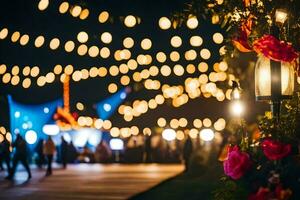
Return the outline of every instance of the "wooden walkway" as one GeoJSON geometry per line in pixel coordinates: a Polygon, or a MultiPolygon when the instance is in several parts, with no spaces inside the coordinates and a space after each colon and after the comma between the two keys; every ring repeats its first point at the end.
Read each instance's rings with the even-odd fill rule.
{"type": "Polygon", "coordinates": [[[33,174],[33,178],[29,181],[26,181],[27,174],[23,170],[17,173],[14,181],[10,181],[4,180],[4,172],[0,172],[0,199],[3,200],[53,200],[68,199],[66,200],[95,199],[107,200],[116,199],[127,199],[136,194],[149,189],[162,181],[178,174],[183,170],[183,166],[179,165],[140,164],[128,165],[114,164],[104,165],[96,164],[92,165],[84,164],[68,166],[68,170],[55,169],[53,175],[49,177],[44,177],[45,171],[36,169],[32,170],[33,174]]]}

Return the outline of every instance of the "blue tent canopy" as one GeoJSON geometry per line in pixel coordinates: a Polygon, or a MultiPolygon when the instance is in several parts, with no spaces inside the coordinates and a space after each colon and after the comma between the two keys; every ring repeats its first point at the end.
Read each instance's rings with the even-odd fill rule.
{"type": "Polygon", "coordinates": [[[99,117],[104,120],[108,119],[111,115],[113,115],[116,110],[121,103],[125,100],[127,96],[130,91],[130,88],[123,88],[115,94],[108,98],[96,104],[96,109],[99,117]]]}
{"type": "Polygon", "coordinates": [[[31,136],[36,138],[35,140],[31,140],[30,144],[35,145],[39,139],[44,139],[47,137],[42,131],[43,126],[48,123],[53,123],[53,116],[58,106],[62,106],[62,101],[61,99],[46,103],[38,105],[27,105],[18,103],[12,99],[12,98],[9,94],[8,98],[10,114],[10,127],[13,138],[16,133],[21,134],[26,140],[26,134],[31,134],[31,136]],[[33,135],[36,134],[36,137],[33,135]]]}

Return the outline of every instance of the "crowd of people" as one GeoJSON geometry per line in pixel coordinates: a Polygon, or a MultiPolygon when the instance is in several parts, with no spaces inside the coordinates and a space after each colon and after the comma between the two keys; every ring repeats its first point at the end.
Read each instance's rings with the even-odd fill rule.
{"type": "Polygon", "coordinates": [[[125,144],[124,150],[117,151],[112,150],[105,140],[101,140],[99,144],[93,148],[86,144],[83,148],[76,148],[70,140],[69,144],[62,136],[60,144],[56,146],[50,135],[46,140],[39,140],[36,146],[33,150],[30,150],[24,138],[19,133],[11,144],[6,138],[0,145],[0,170],[5,171],[4,165],[6,166],[7,174],[6,179],[10,180],[13,179],[19,163],[21,163],[28,174],[28,180],[32,177],[30,168],[30,164],[34,164],[41,169],[45,168],[46,170],[45,176],[50,176],[52,173],[52,166],[53,160],[61,164],[62,168],[67,168],[67,163],[111,163],[115,162],[130,163],[153,163],[179,163],[184,161],[187,169],[188,169],[190,157],[193,151],[193,143],[189,136],[184,142],[174,141],[168,142],[157,136],[135,136],[124,140],[125,144]]]}

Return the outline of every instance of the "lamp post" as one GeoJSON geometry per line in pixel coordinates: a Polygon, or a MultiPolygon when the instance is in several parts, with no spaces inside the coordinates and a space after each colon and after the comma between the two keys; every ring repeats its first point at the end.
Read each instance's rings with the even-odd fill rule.
{"type": "Polygon", "coordinates": [[[240,118],[244,110],[244,107],[241,101],[240,102],[241,94],[241,89],[238,82],[234,81],[232,81],[232,91],[230,97],[231,95],[231,110],[233,114],[239,118],[240,118]]]}
{"type": "MultiPolygon", "coordinates": [[[[262,55],[259,55],[255,68],[255,93],[257,101],[269,101],[271,104],[271,110],[273,114],[276,118],[277,122],[279,121],[281,100],[288,99],[292,97],[294,90],[294,70],[293,63],[272,60],[262,55]]],[[[288,14],[285,9],[275,9],[274,17],[274,21],[271,28],[271,34],[278,39],[279,39],[281,27],[282,27],[288,18],[288,14]]]]}

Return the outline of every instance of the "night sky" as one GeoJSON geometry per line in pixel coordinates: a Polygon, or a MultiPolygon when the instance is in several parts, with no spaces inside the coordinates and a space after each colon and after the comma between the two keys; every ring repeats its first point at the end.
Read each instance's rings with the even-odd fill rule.
{"type": "MultiPolygon", "coordinates": [[[[10,93],[16,101],[26,104],[38,104],[57,99],[62,97],[62,84],[57,75],[54,82],[39,88],[36,83],[36,78],[33,77],[31,87],[25,90],[22,86],[22,68],[27,65],[40,67],[40,74],[44,75],[52,70],[57,63],[63,66],[70,64],[74,66],[74,70],[79,69],[104,66],[108,68],[112,65],[120,65],[124,61],[116,61],[113,57],[113,52],[123,48],[122,43],[124,38],[130,36],[135,40],[135,46],[131,49],[132,59],[142,53],[151,55],[154,61],[148,66],[139,66],[135,71],[140,71],[153,65],[159,66],[163,65],[156,61],[155,56],[158,51],[164,51],[168,56],[171,51],[176,50],[180,53],[181,58],[176,64],[168,59],[165,64],[171,67],[178,63],[185,67],[189,63],[197,65],[202,61],[199,55],[199,51],[203,48],[210,49],[212,56],[207,62],[210,66],[209,71],[213,70],[212,65],[220,60],[219,49],[222,45],[215,44],[212,39],[213,33],[218,32],[224,33],[218,25],[212,25],[209,19],[199,19],[199,27],[191,31],[184,25],[176,29],[161,30],[158,25],[159,18],[163,16],[169,17],[176,11],[182,10],[185,2],[176,0],[143,1],[139,0],[89,1],[67,1],[72,5],[76,4],[89,9],[90,13],[87,19],[83,20],[72,17],[70,13],[60,14],[58,8],[62,1],[52,0],[46,10],[42,11],[38,10],[38,0],[2,0],[0,11],[0,29],[7,27],[9,31],[8,35],[4,40],[0,40],[0,64],[7,64],[8,71],[15,65],[19,65],[21,81],[17,86],[0,82],[0,91],[2,96],[1,105],[1,116],[0,123],[7,123],[7,106],[2,97],[10,93]],[[107,46],[111,51],[111,55],[107,60],[100,57],[92,58],[87,55],[79,56],[76,52],[76,47],[80,44],[75,37],[81,31],[85,31],[90,36],[86,46],[95,45],[99,47],[107,46]],[[19,42],[14,43],[9,39],[14,31],[18,31],[22,34],[28,34],[30,38],[27,45],[21,46],[19,42]],[[141,18],[141,23],[132,28],[126,28],[120,19],[130,14],[141,18]],[[201,47],[190,47],[189,38],[194,35],[202,36],[204,42],[201,47]],[[177,50],[170,45],[170,38],[175,35],[179,35],[184,43],[177,50]],[[187,62],[184,58],[184,52],[192,48],[198,52],[197,59],[187,62]],[[98,14],[104,10],[108,11],[111,17],[110,21],[101,25],[98,21],[98,14]],[[100,34],[106,31],[111,32],[113,39],[111,44],[103,44],[100,40],[100,34]],[[146,52],[139,45],[142,38],[150,38],[152,42],[152,48],[146,52]],[[64,50],[64,43],[69,40],[75,41],[75,50],[69,54],[64,50]],[[45,44],[40,48],[34,47],[34,39],[41,34],[45,37],[45,44]],[[60,39],[60,47],[56,50],[50,50],[49,45],[50,40],[56,37],[60,39]]],[[[116,112],[111,119],[114,125],[121,126],[137,125],[141,127],[152,127],[156,125],[156,121],[160,116],[168,119],[185,117],[189,120],[208,117],[214,121],[221,117],[228,119],[228,101],[219,102],[214,98],[207,99],[201,96],[198,98],[191,100],[186,104],[178,108],[174,108],[169,101],[153,110],[151,110],[130,122],[124,121],[121,115],[116,112]]],[[[120,75],[115,77],[110,76],[91,78],[77,82],[71,82],[71,109],[82,115],[96,116],[94,104],[111,95],[107,90],[108,83],[119,83],[120,75]],[[75,104],[80,101],[87,108],[83,111],[76,110],[75,104]]],[[[162,91],[150,91],[143,88],[141,83],[131,82],[132,91],[124,103],[130,105],[135,99],[149,100],[162,91]]],[[[173,74],[169,77],[158,76],[152,78],[160,80],[162,84],[176,85],[183,84],[186,77],[199,77],[200,73],[197,69],[194,75],[186,74],[180,78],[173,74]]],[[[216,84],[224,89],[226,84],[216,84]]],[[[132,70],[128,75],[133,75],[132,70]]],[[[117,85],[122,88],[121,84],[117,85]]]]}

